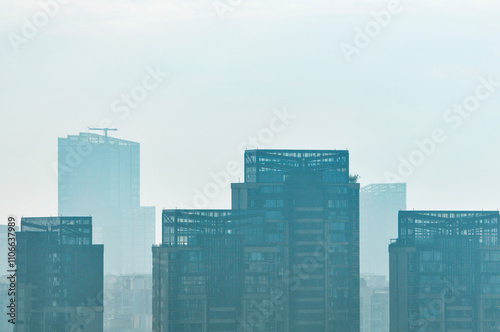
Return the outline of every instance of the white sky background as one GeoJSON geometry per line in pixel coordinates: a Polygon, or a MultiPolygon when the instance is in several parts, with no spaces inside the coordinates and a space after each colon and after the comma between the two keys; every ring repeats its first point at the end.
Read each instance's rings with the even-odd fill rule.
{"type": "MultiPolygon", "coordinates": [[[[493,1],[402,1],[403,11],[348,64],[339,48],[342,42],[352,43],[357,25],[361,28],[372,19],[370,13],[387,7],[387,1],[260,1],[244,0],[220,21],[210,0],[182,1],[119,1],[103,0],[71,1],[62,6],[58,14],[16,53],[9,41],[9,33],[21,34],[24,17],[29,19],[41,9],[38,1],[0,0],[0,222],[4,223],[7,215],[41,216],[57,214],[57,176],[51,165],[57,160],[57,137],[76,134],[108,117],[119,130],[111,136],[141,142],[141,199],[143,205],[156,205],[158,210],[192,205],[194,188],[201,188],[211,181],[209,172],[222,170],[230,160],[244,162],[237,145],[267,126],[273,115],[272,110],[286,108],[298,117],[269,144],[259,148],[350,149],[351,173],[361,174],[361,185],[385,181],[384,172],[397,172],[400,155],[407,157],[416,147],[414,140],[427,138],[436,127],[446,129],[449,138],[408,178],[408,208],[413,209],[498,209],[500,205],[500,130],[500,89],[455,130],[441,119],[444,112],[474,92],[480,76],[500,79],[500,2],[493,1]],[[123,120],[110,110],[112,102],[142,82],[148,65],[170,72],[168,78],[123,120]]],[[[209,204],[213,208],[230,208],[230,191],[228,187],[209,204]]]]}

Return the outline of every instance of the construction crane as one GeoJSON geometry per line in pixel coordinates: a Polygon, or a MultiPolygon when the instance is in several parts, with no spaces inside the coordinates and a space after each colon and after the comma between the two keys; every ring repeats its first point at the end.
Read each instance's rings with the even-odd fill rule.
{"type": "Polygon", "coordinates": [[[106,139],[108,138],[108,131],[117,131],[117,129],[115,128],[92,128],[88,127],[89,130],[99,130],[104,131],[106,139]]]}

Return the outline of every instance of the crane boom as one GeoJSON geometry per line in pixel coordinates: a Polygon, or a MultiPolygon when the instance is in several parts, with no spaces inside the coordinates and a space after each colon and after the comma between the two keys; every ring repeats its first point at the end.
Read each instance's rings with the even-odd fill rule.
{"type": "Polygon", "coordinates": [[[108,131],[117,131],[117,129],[115,128],[92,128],[88,127],[89,130],[99,130],[104,131],[106,139],[108,136],[108,131]]]}

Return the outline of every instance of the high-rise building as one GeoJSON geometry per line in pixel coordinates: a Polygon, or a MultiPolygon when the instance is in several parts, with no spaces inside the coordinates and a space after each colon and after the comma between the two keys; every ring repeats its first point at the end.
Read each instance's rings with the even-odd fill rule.
{"type": "MultiPolygon", "coordinates": [[[[176,276],[175,263],[185,267],[189,254],[176,254],[171,251],[192,250],[184,243],[195,243],[202,256],[196,259],[201,266],[211,266],[210,259],[221,260],[219,271],[206,271],[206,278],[231,280],[227,290],[219,289],[216,298],[232,299],[231,305],[225,303],[225,308],[234,308],[234,317],[216,306],[213,317],[233,322],[238,320],[237,331],[278,331],[282,332],[321,331],[359,331],[359,185],[349,177],[349,151],[323,150],[247,150],[245,154],[245,183],[232,183],[232,211],[164,211],[163,232],[163,246],[154,249],[153,294],[173,294],[174,288],[168,288],[168,275],[183,280],[184,275],[176,276]],[[232,220],[225,223],[228,232],[217,233],[220,238],[203,237],[203,241],[193,240],[203,234],[202,228],[215,229],[214,220],[232,220]],[[250,291],[240,296],[240,291],[225,293],[241,282],[244,277],[244,289],[250,291]],[[211,245],[219,248],[217,256],[204,257],[211,245]],[[246,301],[257,295],[252,293],[257,288],[261,305],[246,301]],[[247,214],[261,216],[252,223],[245,222],[247,214]],[[241,265],[240,279],[231,275],[232,267],[240,269],[241,265]],[[169,224],[176,224],[189,229],[182,232],[169,224]],[[271,264],[275,268],[267,270],[259,265],[271,264]],[[257,271],[247,271],[246,266],[256,266],[257,271]],[[239,310],[234,304],[243,301],[239,310]],[[203,228],[197,223],[205,219],[203,228]],[[247,225],[240,230],[237,225],[247,225]],[[223,218],[215,213],[229,216],[223,218]],[[247,243],[258,248],[248,247],[247,243]],[[263,273],[256,276],[250,273],[263,273]]],[[[184,325],[183,329],[167,329],[168,323],[180,312],[188,312],[183,305],[199,308],[200,314],[210,313],[211,303],[207,307],[201,302],[175,302],[169,307],[155,299],[153,309],[154,331],[196,331],[205,325],[190,326],[184,325]]],[[[219,326],[199,331],[236,331],[229,326],[219,326]]],[[[187,284],[193,285],[208,281],[201,279],[184,279],[187,284]]],[[[185,321],[190,321],[190,317],[182,316],[185,321]]],[[[192,297],[182,296],[186,301],[192,297]]]]}
{"type": "Polygon", "coordinates": [[[46,218],[21,218],[21,231],[17,233],[17,256],[16,260],[17,270],[16,293],[17,312],[15,332],[43,332],[66,331],[96,332],[103,331],[103,245],[92,245],[92,217],[48,217],[46,218]]]}
{"type": "Polygon", "coordinates": [[[399,216],[399,227],[398,238],[389,246],[390,256],[390,332],[452,331],[489,332],[500,331],[500,217],[498,211],[400,211],[399,216]]]}
{"type": "Polygon", "coordinates": [[[351,183],[349,173],[349,152],[344,150],[247,150],[245,154],[245,183],[232,184],[232,208],[236,210],[264,210],[266,243],[277,248],[278,283],[285,285],[284,292],[287,300],[283,311],[278,318],[278,331],[359,331],[360,310],[359,295],[359,184],[351,183]]]}
{"type": "Polygon", "coordinates": [[[163,244],[153,249],[153,332],[174,331],[197,331],[201,332],[216,331],[236,332],[251,331],[276,331],[276,315],[274,307],[280,304],[272,302],[275,291],[276,271],[276,248],[263,246],[262,215],[254,212],[223,210],[164,210],[162,230],[163,244]]]}
{"type": "Polygon", "coordinates": [[[389,273],[389,260],[388,247],[390,240],[397,237],[398,228],[397,224],[398,212],[401,210],[406,210],[406,183],[395,183],[393,184],[372,184],[361,188],[360,193],[360,269],[362,274],[383,275],[388,277],[389,273]]]}
{"type": "Polygon", "coordinates": [[[89,133],[81,133],[77,135],[71,135],[66,138],[58,138],[58,207],[60,215],[92,215],[94,225],[94,242],[105,244],[105,274],[151,274],[151,247],[155,240],[155,207],[140,207],[140,143],[89,133]]]}

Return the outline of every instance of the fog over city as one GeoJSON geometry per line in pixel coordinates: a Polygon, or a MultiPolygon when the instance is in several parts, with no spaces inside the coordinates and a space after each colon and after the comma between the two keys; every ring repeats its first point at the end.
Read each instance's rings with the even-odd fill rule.
{"type": "MultiPolygon", "coordinates": [[[[366,307],[379,304],[378,291],[382,292],[384,317],[389,318],[389,288],[398,295],[405,286],[389,284],[388,279],[398,256],[411,244],[436,240],[428,233],[437,232],[436,253],[425,250],[408,258],[422,261],[419,272],[443,272],[436,262],[444,261],[464,271],[464,283],[478,278],[471,262],[486,261],[477,271],[499,273],[489,262],[496,262],[496,253],[479,253],[479,246],[498,246],[494,230],[480,231],[478,225],[495,225],[500,205],[500,130],[500,2],[493,0],[286,0],[267,1],[259,0],[0,0],[0,227],[28,216],[20,240],[34,243],[38,229],[59,230],[44,245],[90,245],[87,254],[105,262],[92,270],[97,281],[87,291],[118,295],[126,283],[129,296],[149,307],[132,319],[154,331],[161,329],[163,301],[151,282],[166,256],[180,266],[186,262],[217,262],[231,270],[233,256],[202,256],[221,245],[183,228],[182,222],[204,225],[216,234],[246,236],[243,245],[232,244],[245,260],[265,260],[286,275],[288,266],[279,265],[284,256],[294,265],[294,249],[282,254],[314,229],[315,209],[324,209],[324,241],[348,246],[320,247],[357,271],[347,277],[332,270],[331,274],[355,282],[331,292],[336,299],[345,297],[350,317],[339,327],[357,332],[359,300],[351,297],[361,289],[361,331],[370,332],[366,307]],[[480,236],[477,248],[462,238],[446,239],[444,235],[480,236]],[[298,220],[289,244],[283,244],[283,235],[288,240],[287,220],[298,220]],[[171,248],[179,246],[204,248],[184,256],[171,248]],[[306,210],[312,224],[302,230],[299,215],[306,210]],[[245,224],[266,225],[253,233],[243,229],[245,224]],[[438,221],[446,225],[429,230],[420,225],[438,221]],[[463,250],[463,261],[445,253],[463,250]],[[65,239],[67,229],[80,235],[65,239]],[[134,288],[148,291],[140,296],[132,293],[134,288]]],[[[292,312],[282,311],[273,299],[273,314],[259,318],[269,331],[297,331],[292,312]]],[[[420,315],[406,315],[428,329],[436,322],[420,316],[432,303],[420,304],[420,315]]],[[[121,309],[111,296],[98,304],[118,317],[121,309]]],[[[99,316],[90,329],[104,326],[104,331],[113,332],[111,319],[99,316]]],[[[179,276],[180,282],[206,285],[191,275],[179,276]]],[[[483,293],[500,294],[488,277],[483,293]]],[[[248,280],[259,282],[273,277],[250,275],[248,280]]],[[[242,290],[236,284],[223,290],[229,294],[242,290]]],[[[426,275],[419,281],[430,284],[437,280],[426,275]]],[[[265,293],[257,286],[251,286],[256,295],[265,293]]],[[[284,303],[295,299],[284,292],[284,303]]],[[[202,289],[186,288],[184,295],[202,289]]],[[[1,255],[8,245],[1,242],[1,255]]],[[[497,327],[490,321],[483,326],[497,327]]]]}
{"type": "MultiPolygon", "coordinates": [[[[1,150],[5,160],[1,165],[1,215],[57,215],[57,176],[53,164],[57,159],[57,138],[86,131],[88,127],[99,127],[103,119],[109,119],[109,126],[120,130],[109,135],[141,143],[141,200],[144,204],[165,207],[193,206],[194,190],[211,181],[210,172],[222,171],[230,160],[241,162],[243,155],[238,145],[268,126],[275,110],[286,109],[297,117],[269,142],[258,141],[252,148],[285,148],[350,149],[352,171],[361,175],[361,184],[386,182],[386,172],[397,174],[402,158],[408,158],[418,146],[415,141],[429,139],[436,128],[443,128],[447,139],[405,179],[409,187],[408,208],[498,209],[500,176],[497,171],[495,148],[499,142],[500,99],[498,82],[491,97],[481,102],[478,109],[465,115],[460,125],[444,118],[447,111],[474,93],[482,78],[500,82],[498,1],[400,1],[401,12],[392,15],[391,23],[347,62],[341,47],[343,42],[354,46],[357,26],[361,29],[375,18],[370,14],[388,7],[386,1],[279,1],[271,3],[247,0],[220,16],[211,1],[81,1],[73,1],[60,5],[60,11],[26,43],[10,41],[9,32],[21,36],[23,25],[41,8],[36,1],[6,1],[0,3],[2,43],[0,106],[1,150]],[[142,82],[150,69],[169,73],[136,107],[113,112],[113,103],[142,82]]],[[[221,194],[210,200],[209,207],[228,207],[229,186],[225,186],[221,194]]],[[[235,183],[243,174],[241,167],[240,176],[231,176],[235,183]]]]}

